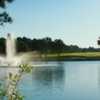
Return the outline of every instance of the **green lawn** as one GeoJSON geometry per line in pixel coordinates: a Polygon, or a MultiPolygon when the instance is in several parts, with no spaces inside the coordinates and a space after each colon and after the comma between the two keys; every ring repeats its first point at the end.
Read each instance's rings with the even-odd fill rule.
{"type": "Polygon", "coordinates": [[[67,60],[68,60],[71,59],[69,60],[73,59],[78,60],[76,59],[80,60],[78,59],[82,60],[82,59],[86,60],[84,59],[88,60],[92,60],[95,59],[93,60],[100,59],[100,52],[76,52],[74,53],[65,53],[55,54],[57,53],[53,54],[49,54],[45,55],[47,56],[43,55],[44,59],[45,57],[50,60],[55,59],[53,60],[59,59],[64,60],[62,59],[67,60]]]}
{"type": "MultiPolygon", "coordinates": [[[[68,57],[77,56],[84,57],[82,56],[87,57],[100,57],[100,52],[78,52],[74,53],[63,53],[59,54],[59,56],[62,56],[60,57],[64,56],[68,57]]],[[[54,53],[56,54],[47,54],[47,57],[54,57],[58,56],[58,54],[54,53]]]]}

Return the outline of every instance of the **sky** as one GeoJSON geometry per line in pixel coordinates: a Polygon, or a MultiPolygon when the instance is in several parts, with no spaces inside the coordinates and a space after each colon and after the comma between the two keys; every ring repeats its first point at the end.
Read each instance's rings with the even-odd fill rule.
{"type": "Polygon", "coordinates": [[[12,33],[15,37],[20,36],[25,36],[31,38],[39,38],[50,37],[54,40],[55,39],[61,39],[63,40],[65,44],[69,45],[74,44],[72,45],[77,45],[81,47],[90,47],[88,46],[98,47],[97,42],[97,40],[100,35],[100,0],[15,0],[13,3],[8,5],[6,9],[13,18],[13,20],[14,20],[12,24],[8,24],[3,27],[1,27],[0,34],[1,38],[3,36],[5,37],[7,33],[12,33]]]}

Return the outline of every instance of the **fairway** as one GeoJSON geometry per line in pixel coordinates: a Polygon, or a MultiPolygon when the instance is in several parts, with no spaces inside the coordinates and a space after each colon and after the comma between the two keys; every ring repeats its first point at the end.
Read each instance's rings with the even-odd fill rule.
{"type": "Polygon", "coordinates": [[[42,56],[42,57],[48,60],[100,60],[100,52],[75,52],[71,53],[62,53],[56,54],[58,53],[52,53],[54,54],[50,53],[45,55],[44,53],[42,56]]]}
{"type": "MultiPolygon", "coordinates": [[[[100,52],[77,52],[73,53],[60,53],[59,56],[64,57],[62,56],[71,57],[75,56],[88,57],[100,57],[100,52]]],[[[59,55],[56,53],[54,54],[47,54],[47,57],[55,57],[59,55]]]]}

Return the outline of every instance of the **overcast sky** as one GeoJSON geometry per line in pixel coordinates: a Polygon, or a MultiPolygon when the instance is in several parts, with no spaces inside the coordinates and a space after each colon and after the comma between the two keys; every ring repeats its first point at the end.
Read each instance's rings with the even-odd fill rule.
{"type": "Polygon", "coordinates": [[[66,44],[70,45],[71,44],[75,44],[79,46],[84,47],[92,46],[97,47],[97,43],[96,42],[98,38],[100,35],[100,0],[15,0],[12,4],[8,5],[8,7],[7,9],[10,14],[13,18],[14,20],[13,24],[9,25],[9,24],[2,28],[1,26],[0,35],[5,37],[6,33],[12,33],[16,36],[26,36],[32,38],[37,38],[50,37],[53,39],[59,38],[63,40],[66,44]]]}

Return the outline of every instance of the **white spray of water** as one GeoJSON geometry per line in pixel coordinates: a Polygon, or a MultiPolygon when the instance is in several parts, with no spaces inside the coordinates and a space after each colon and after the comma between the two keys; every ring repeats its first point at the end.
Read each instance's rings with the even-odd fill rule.
{"type": "Polygon", "coordinates": [[[6,41],[6,45],[5,43],[6,47],[6,56],[1,56],[0,54],[0,66],[6,66],[10,67],[13,66],[11,67],[17,66],[24,63],[29,63],[29,62],[39,58],[40,57],[37,53],[37,52],[32,53],[34,52],[30,53],[32,52],[22,53],[18,53],[20,54],[16,53],[16,46],[15,41],[16,41],[9,32],[7,35],[6,41]]]}
{"type": "Polygon", "coordinates": [[[14,38],[12,38],[10,34],[7,35],[6,44],[6,54],[7,60],[12,60],[15,55],[16,50],[15,47],[15,42],[14,38]]]}
{"type": "MultiPolygon", "coordinates": [[[[17,71],[15,70],[19,68],[17,67],[21,64],[25,63],[29,63],[30,61],[34,61],[32,60],[36,58],[33,57],[34,54],[34,56],[38,54],[36,53],[33,54],[33,52],[31,53],[26,52],[28,53],[19,53],[21,54],[16,53],[16,47],[15,40],[9,32],[7,35],[6,41],[6,45],[5,43],[6,47],[6,56],[0,56],[0,66],[4,66],[8,68],[7,69],[6,68],[7,72],[11,72],[16,73],[17,71]],[[14,68],[15,67],[17,68],[14,68]]],[[[38,58],[38,57],[39,56],[35,57],[38,58]]]]}
{"type": "Polygon", "coordinates": [[[8,32],[6,42],[6,62],[9,66],[10,65],[16,62],[17,60],[15,56],[16,50],[15,43],[15,39],[13,38],[12,37],[8,32]]]}

